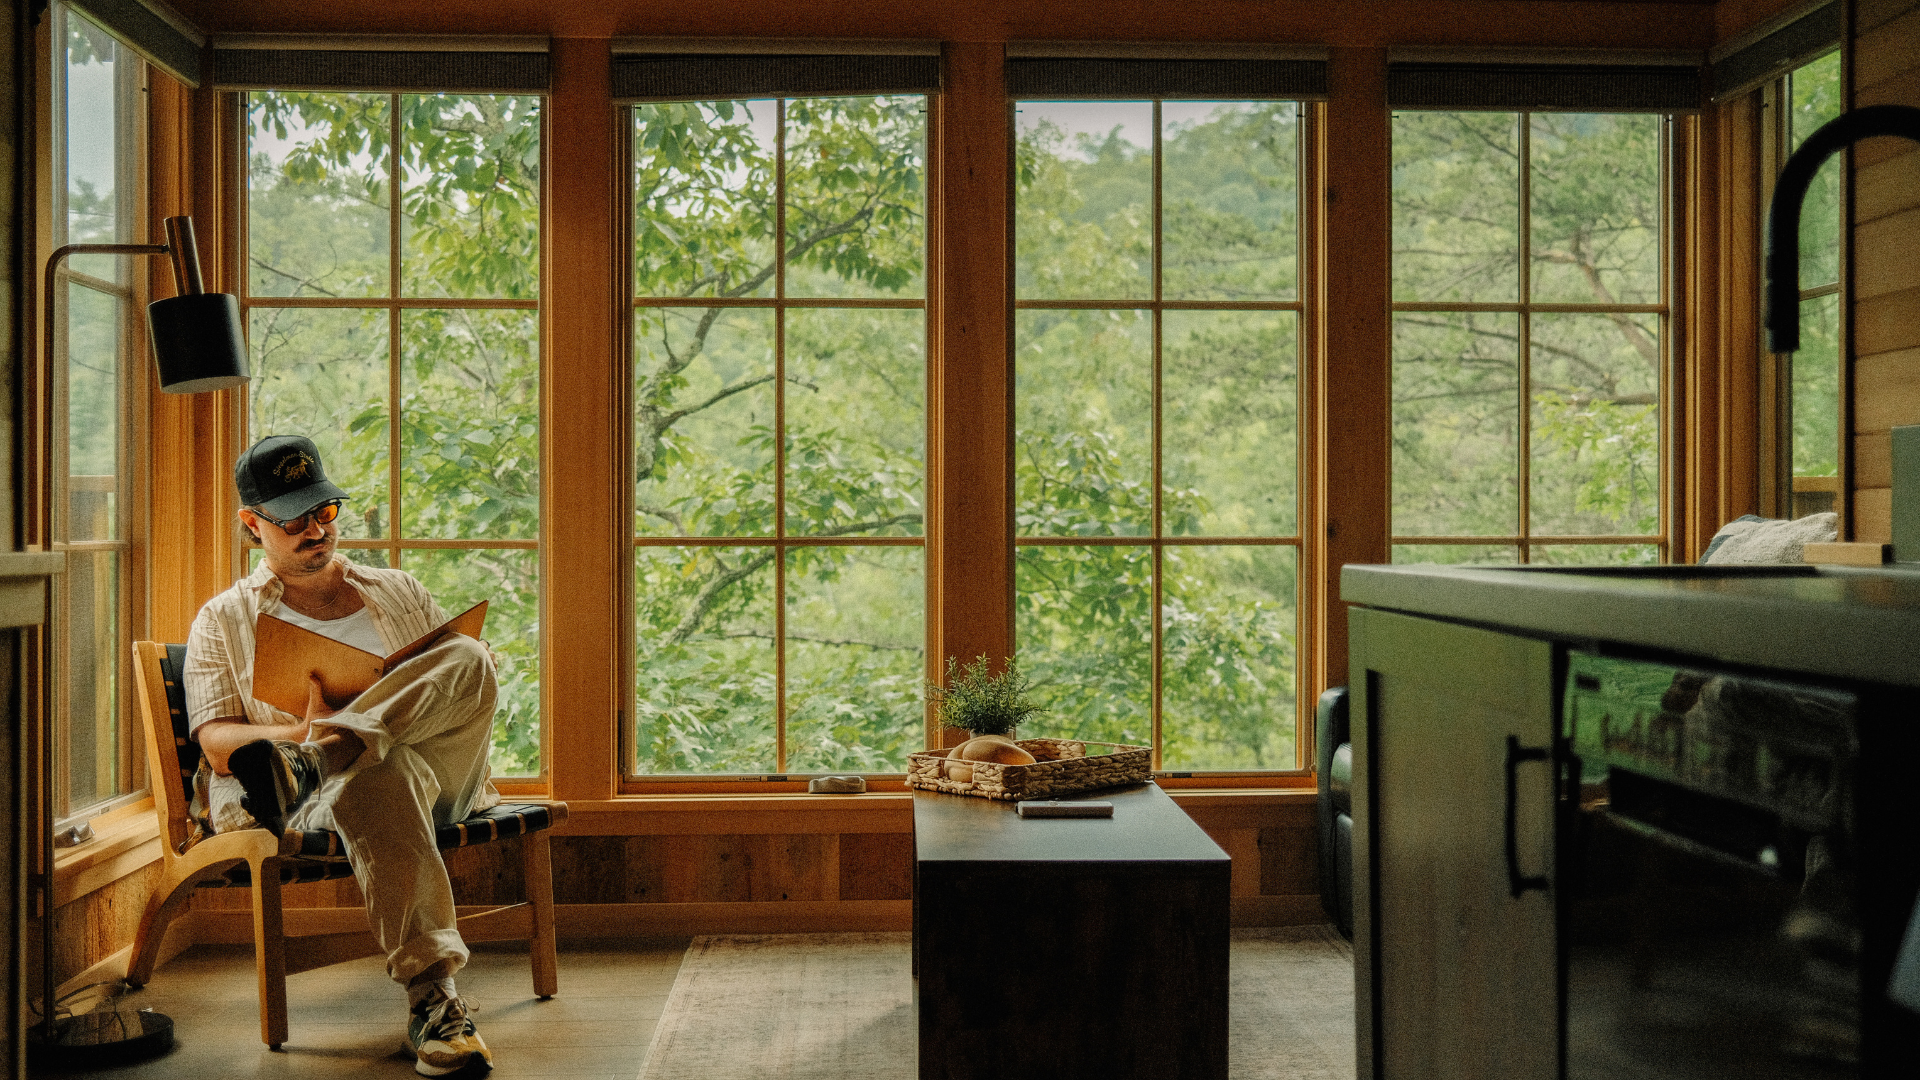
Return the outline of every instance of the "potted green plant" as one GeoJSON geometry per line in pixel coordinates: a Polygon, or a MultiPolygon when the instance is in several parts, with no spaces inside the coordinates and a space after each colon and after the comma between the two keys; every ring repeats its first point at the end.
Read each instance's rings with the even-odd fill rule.
{"type": "Polygon", "coordinates": [[[1030,698],[1031,680],[1020,671],[1016,660],[1009,658],[999,674],[991,674],[988,656],[982,655],[963,667],[954,656],[948,659],[946,686],[931,682],[926,689],[941,722],[949,726],[966,730],[976,736],[997,735],[1012,738],[1021,723],[1044,710],[1030,698]]]}

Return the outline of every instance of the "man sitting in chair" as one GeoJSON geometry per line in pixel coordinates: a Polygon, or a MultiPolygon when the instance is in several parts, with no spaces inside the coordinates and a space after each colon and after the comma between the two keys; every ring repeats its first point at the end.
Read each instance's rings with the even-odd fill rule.
{"type": "Polygon", "coordinates": [[[249,448],[235,465],[240,520],[264,551],[260,567],[201,608],[188,638],[184,677],[190,729],[205,755],[194,784],[193,813],[197,829],[224,832],[263,826],[274,831],[334,830],[341,836],[391,977],[407,987],[410,1007],[407,1042],[422,1076],[491,1069],[492,1061],[451,978],[470,956],[457,928],[451,885],[434,839],[435,828],[499,803],[487,766],[497,687],[490,651],[471,638],[453,633],[399,666],[341,710],[327,707],[320,681],[312,676],[305,716],[292,715],[251,697],[256,617],[264,612],[384,657],[446,621],[447,616],[421,583],[401,570],[364,567],[336,553],[339,507],[350,496],[327,480],[315,444],[301,436],[271,436],[249,448]]]}

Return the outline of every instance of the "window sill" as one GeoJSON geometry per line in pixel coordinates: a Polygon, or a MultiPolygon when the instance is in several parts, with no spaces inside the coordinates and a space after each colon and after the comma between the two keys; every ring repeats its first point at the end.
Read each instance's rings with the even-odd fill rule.
{"type": "MultiPolygon", "coordinates": [[[[758,776],[706,779],[690,777],[625,780],[615,801],[637,798],[763,797],[807,795],[807,778],[769,780],[758,776]]],[[[1165,790],[1230,790],[1261,791],[1315,788],[1317,781],[1310,769],[1297,771],[1232,773],[1220,772],[1154,772],[1151,778],[1165,790]]],[[[548,787],[538,781],[495,782],[504,797],[547,798],[548,787]]],[[[869,793],[909,793],[901,774],[868,775],[869,793]]],[[[569,803],[576,807],[586,803],[569,803]]]]}
{"type": "MultiPolygon", "coordinates": [[[[633,794],[605,800],[568,800],[569,820],[555,831],[563,835],[722,835],[910,832],[912,828],[912,791],[895,789],[846,795],[821,795],[802,792],[684,793],[633,794]]],[[[1316,789],[1294,785],[1285,787],[1167,787],[1176,804],[1188,810],[1255,810],[1313,803],[1316,789]]]]}
{"type": "Polygon", "coordinates": [[[94,819],[95,838],[85,844],[57,851],[54,858],[53,887],[55,907],[62,906],[135,873],[160,860],[163,854],[158,823],[150,797],[140,802],[94,819]]]}

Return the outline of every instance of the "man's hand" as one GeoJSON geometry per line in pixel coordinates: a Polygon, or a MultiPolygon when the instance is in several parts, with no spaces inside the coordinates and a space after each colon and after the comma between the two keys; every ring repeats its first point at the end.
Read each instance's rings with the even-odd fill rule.
{"type": "Polygon", "coordinates": [[[323,685],[317,673],[309,672],[309,691],[305,713],[305,724],[309,729],[315,721],[323,721],[341,710],[329,707],[326,701],[323,685]]]}

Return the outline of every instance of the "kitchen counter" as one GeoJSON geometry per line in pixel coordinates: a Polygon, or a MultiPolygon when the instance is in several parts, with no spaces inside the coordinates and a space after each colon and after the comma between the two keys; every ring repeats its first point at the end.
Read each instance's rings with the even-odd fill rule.
{"type": "Polygon", "coordinates": [[[1343,569],[1341,598],[1351,603],[1577,642],[1611,643],[1736,664],[1842,679],[1920,688],[1920,567],[1876,569],[1801,566],[1489,567],[1350,565],[1343,569]]]}

